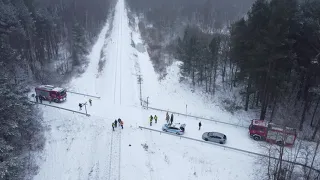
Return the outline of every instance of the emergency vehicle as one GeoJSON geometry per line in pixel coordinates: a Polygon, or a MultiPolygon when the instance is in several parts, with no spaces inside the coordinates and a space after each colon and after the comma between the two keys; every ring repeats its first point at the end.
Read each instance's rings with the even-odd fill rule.
{"type": "Polygon", "coordinates": [[[249,131],[250,137],[254,139],[255,140],[262,140],[266,141],[270,143],[287,146],[291,146],[293,145],[295,141],[297,136],[297,132],[296,129],[288,127],[282,126],[262,120],[252,120],[250,125],[249,127],[249,131]]]}
{"type": "Polygon", "coordinates": [[[58,87],[57,87],[50,85],[41,85],[35,88],[36,95],[44,100],[52,101],[57,102],[61,102],[65,101],[67,96],[66,89],[58,87]]]}

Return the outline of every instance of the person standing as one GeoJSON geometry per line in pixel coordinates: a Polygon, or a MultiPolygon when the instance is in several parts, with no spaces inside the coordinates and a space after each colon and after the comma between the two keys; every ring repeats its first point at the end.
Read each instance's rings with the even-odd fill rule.
{"type": "Polygon", "coordinates": [[[173,112],[171,115],[171,119],[170,120],[172,126],[173,123],[173,112]]]}
{"type": "Polygon", "coordinates": [[[115,128],[117,128],[117,120],[114,121],[115,128]]]}
{"type": "Polygon", "coordinates": [[[170,117],[167,111],[166,116],[166,120],[168,125],[169,123],[170,117]]]}
{"type": "Polygon", "coordinates": [[[124,124],[122,120],[121,120],[120,124],[123,130],[123,124],[124,124]]]}
{"type": "Polygon", "coordinates": [[[156,124],[157,122],[157,116],[155,114],[154,118],[156,124]]]}
{"type": "Polygon", "coordinates": [[[39,96],[40,103],[42,104],[43,97],[41,96],[39,96]]]}
{"type": "Polygon", "coordinates": [[[79,105],[80,110],[82,110],[82,104],[80,102],[79,105]]]}
{"type": "Polygon", "coordinates": [[[154,116],[150,115],[150,126],[152,126],[152,123],[153,117],[154,116]]]}
{"type": "Polygon", "coordinates": [[[114,132],[114,130],[115,124],[113,123],[112,122],[112,128],[114,132]]]}
{"type": "Polygon", "coordinates": [[[122,123],[121,122],[121,119],[119,117],[118,119],[118,124],[122,123]]]}
{"type": "Polygon", "coordinates": [[[35,97],[37,104],[38,102],[38,100],[39,96],[37,94],[35,97]]]}
{"type": "Polygon", "coordinates": [[[199,125],[199,131],[201,128],[202,125],[200,120],[199,125]]]}
{"type": "Polygon", "coordinates": [[[89,101],[90,106],[92,106],[92,100],[90,98],[89,101]]]}

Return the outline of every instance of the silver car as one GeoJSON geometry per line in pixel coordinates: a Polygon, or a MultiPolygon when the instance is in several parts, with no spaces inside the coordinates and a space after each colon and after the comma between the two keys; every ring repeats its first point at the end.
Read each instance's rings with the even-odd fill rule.
{"type": "Polygon", "coordinates": [[[217,142],[215,143],[225,144],[227,139],[226,135],[223,134],[218,132],[206,132],[202,135],[202,139],[206,141],[217,142]]]}
{"type": "Polygon", "coordinates": [[[181,124],[180,127],[177,127],[177,125],[164,124],[162,128],[163,131],[176,134],[179,135],[180,135],[184,134],[185,130],[185,126],[186,126],[185,124],[181,124]]]}

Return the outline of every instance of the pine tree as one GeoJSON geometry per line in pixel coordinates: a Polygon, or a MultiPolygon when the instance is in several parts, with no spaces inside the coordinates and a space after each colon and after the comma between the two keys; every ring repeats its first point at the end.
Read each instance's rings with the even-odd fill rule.
{"type": "Polygon", "coordinates": [[[88,53],[87,49],[87,40],[86,40],[84,28],[78,23],[74,23],[72,30],[72,44],[71,49],[72,53],[73,65],[78,66],[76,65],[80,65],[84,58],[84,55],[88,53]]]}
{"type": "MultiPolygon", "coordinates": [[[[28,97],[24,94],[28,91],[25,85],[20,84],[21,82],[17,83],[9,79],[2,79],[0,86],[0,114],[1,112],[0,121],[0,142],[2,142],[0,146],[0,173],[0,179],[9,179],[16,180],[24,178],[28,169],[36,167],[35,163],[30,161],[30,156],[33,154],[24,154],[29,151],[38,151],[42,149],[44,144],[43,134],[42,136],[43,128],[41,122],[41,118],[38,113],[39,111],[34,105],[30,103],[28,97]]],[[[36,172],[27,172],[31,174],[36,172]]]]}
{"type": "Polygon", "coordinates": [[[177,50],[178,58],[183,62],[180,67],[180,72],[183,77],[189,77],[189,76],[191,72],[191,59],[190,52],[188,52],[188,42],[190,37],[189,36],[189,28],[186,28],[184,32],[184,35],[181,41],[181,38],[178,38],[178,45],[177,50]]]}
{"type": "Polygon", "coordinates": [[[217,74],[218,66],[219,54],[221,47],[221,40],[219,36],[217,35],[213,37],[209,45],[210,53],[211,53],[210,64],[209,68],[211,73],[210,72],[211,77],[210,75],[209,87],[212,87],[212,92],[214,95],[216,88],[216,84],[217,74]]]}

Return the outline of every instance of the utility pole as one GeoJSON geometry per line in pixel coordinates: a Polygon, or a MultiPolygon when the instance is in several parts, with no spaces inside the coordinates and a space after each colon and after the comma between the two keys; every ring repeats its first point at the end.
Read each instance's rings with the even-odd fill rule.
{"type": "Polygon", "coordinates": [[[87,111],[87,107],[86,109],[87,102],[83,103],[83,104],[85,107],[86,114],[88,117],[87,111]]]}
{"type": "Polygon", "coordinates": [[[139,73],[138,78],[138,83],[140,87],[140,99],[141,107],[143,105],[142,102],[142,81],[143,81],[141,76],[139,73]]]}

